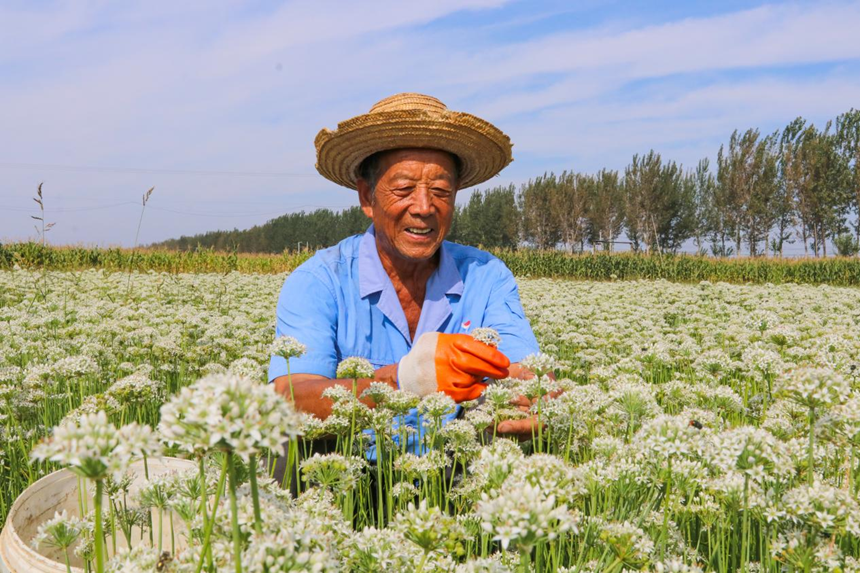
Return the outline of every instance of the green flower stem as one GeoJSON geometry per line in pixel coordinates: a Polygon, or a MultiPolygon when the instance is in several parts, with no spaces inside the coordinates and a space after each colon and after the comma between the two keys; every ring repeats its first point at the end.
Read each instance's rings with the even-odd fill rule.
{"type": "Polygon", "coordinates": [[[163,509],[160,507],[158,507],[158,533],[157,546],[159,554],[162,552],[163,542],[163,509]]]}
{"type": "Polygon", "coordinates": [[[749,516],[748,501],[749,477],[746,473],[744,476],[742,528],[741,543],[741,572],[746,573],[748,561],[749,537],[749,516]]]}
{"type": "Polygon", "coordinates": [[[383,447],[384,433],[382,439],[378,439],[381,433],[377,432],[377,480],[377,526],[380,530],[384,527],[383,510],[383,481],[384,471],[383,473],[384,464],[383,447]]]}
{"type": "Polygon", "coordinates": [[[538,441],[538,452],[543,453],[542,416],[542,397],[543,399],[542,390],[540,383],[541,380],[539,376],[539,390],[537,400],[537,417],[536,424],[537,422],[538,441]]]}
{"type": "Polygon", "coordinates": [[[111,527],[111,535],[113,554],[116,555],[117,553],[117,546],[116,542],[117,538],[116,525],[116,514],[113,500],[109,496],[108,503],[109,512],[111,527]]]}
{"type": "Polygon", "coordinates": [[[814,407],[809,409],[809,431],[808,454],[808,485],[811,486],[814,484],[814,435],[815,413],[814,407]]]}
{"type": "Polygon", "coordinates": [[[203,549],[201,553],[201,558],[194,573],[200,573],[207,555],[210,555],[209,560],[211,565],[211,547],[210,543],[212,530],[214,524],[221,495],[224,489],[224,484],[228,469],[227,461],[227,457],[225,456],[222,464],[222,468],[216,490],[213,506],[213,510],[211,518],[204,532],[204,542],[203,549]]]}
{"type": "Polygon", "coordinates": [[[530,552],[520,549],[520,558],[519,571],[522,573],[529,573],[531,568],[531,559],[530,552]]]}
{"type": "MultiPolygon", "coordinates": [[[[150,546],[152,546],[154,541],[153,536],[153,531],[152,516],[150,511],[147,515],[148,519],[149,530],[150,546]]],[[[144,451],[143,455],[143,459],[145,479],[149,482],[149,477],[148,462],[146,453],[144,451]]]]}
{"type": "MultiPolygon", "coordinates": [[[[347,456],[351,456],[353,449],[353,442],[356,430],[355,427],[355,409],[353,406],[351,413],[351,419],[350,434],[348,444],[348,448],[346,452],[343,453],[347,456]]],[[[357,399],[357,379],[353,378],[352,383],[352,393],[357,399]]]]}
{"type": "Polygon", "coordinates": [[[241,562],[242,546],[241,533],[238,520],[237,489],[237,479],[235,465],[234,455],[232,451],[228,451],[226,455],[227,459],[228,477],[228,487],[230,500],[231,514],[232,531],[234,550],[235,573],[242,573],[242,566],[241,562]]]}
{"type": "MultiPolygon", "coordinates": [[[[201,455],[198,460],[199,475],[201,492],[200,511],[203,518],[204,531],[209,531],[208,502],[208,489],[205,474],[205,456],[201,455]]],[[[206,556],[211,564],[212,559],[211,554],[211,546],[206,556]]],[[[188,531],[190,535],[191,530],[189,526],[188,531]]]]}
{"type": "Polygon", "coordinates": [[[101,511],[102,507],[103,483],[102,479],[95,479],[96,488],[94,502],[94,517],[95,523],[94,530],[94,534],[96,573],[104,573],[104,566],[105,562],[104,549],[103,528],[101,511]]]}
{"type": "Polygon", "coordinates": [[[281,489],[289,489],[291,485],[292,479],[293,461],[296,453],[294,448],[293,439],[291,439],[287,446],[287,458],[285,470],[281,480],[281,489]]]}
{"type": "Polygon", "coordinates": [[[250,455],[249,460],[249,474],[255,521],[255,530],[258,534],[262,534],[262,520],[260,506],[256,471],[257,469],[257,464],[256,455],[250,455]]]}
{"type": "Polygon", "coordinates": [[[667,471],[668,471],[665,496],[663,502],[663,519],[661,539],[661,548],[660,555],[662,560],[665,556],[665,552],[668,540],[669,505],[672,485],[672,456],[670,455],[667,460],[667,471]]]}

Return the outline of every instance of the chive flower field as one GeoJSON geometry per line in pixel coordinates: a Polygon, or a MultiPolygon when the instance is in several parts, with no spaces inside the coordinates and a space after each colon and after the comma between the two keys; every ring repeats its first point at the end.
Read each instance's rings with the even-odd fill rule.
{"type": "MultiPolygon", "coordinates": [[[[324,571],[449,572],[860,572],[860,293],[856,288],[793,285],[676,284],[663,281],[581,282],[520,278],[520,295],[543,352],[523,361],[536,377],[493,381],[457,421],[441,422],[456,406],[445,394],[417,397],[377,382],[361,398],[343,387],[326,391],[334,410],[325,422],[298,412],[265,382],[271,354],[292,358],[306,351],[301,340],[274,339],[274,308],[284,275],[132,273],[8,270],[0,273],[0,516],[5,519],[18,496],[41,477],[65,467],[76,475],[80,492],[78,511],[52,513],[24,543],[55,556],[66,571],[167,573],[324,571]],[[161,458],[186,458],[188,469],[152,476],[132,492],[132,469],[161,458]],[[497,423],[529,415],[538,418],[533,435],[517,441],[498,435],[497,423]],[[417,429],[397,422],[417,406],[423,426],[423,456],[405,451],[406,438],[417,429]],[[522,396],[532,405],[529,414],[510,403],[522,396]],[[370,462],[364,452],[372,438],[376,456],[370,462]],[[324,440],[332,446],[325,454],[313,446],[324,440]],[[288,469],[273,480],[278,465],[288,469]]],[[[346,356],[338,375],[348,378],[366,377],[369,363],[346,356]]],[[[480,328],[475,338],[496,345],[499,334],[480,328]]]]}

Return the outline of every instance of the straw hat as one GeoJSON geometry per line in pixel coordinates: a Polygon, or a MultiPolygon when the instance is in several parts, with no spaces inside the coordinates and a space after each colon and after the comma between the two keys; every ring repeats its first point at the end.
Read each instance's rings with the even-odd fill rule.
{"type": "Polygon", "coordinates": [[[376,152],[401,148],[426,148],[443,150],[455,154],[462,162],[460,188],[465,188],[484,182],[497,174],[513,160],[510,138],[492,124],[468,113],[450,111],[442,102],[433,97],[415,93],[400,93],[384,99],[375,104],[367,114],[360,115],[340,123],[334,132],[323,128],[315,138],[317,157],[316,167],[320,174],[334,182],[352,189],[357,189],[358,167],[363,160],[376,152]]]}

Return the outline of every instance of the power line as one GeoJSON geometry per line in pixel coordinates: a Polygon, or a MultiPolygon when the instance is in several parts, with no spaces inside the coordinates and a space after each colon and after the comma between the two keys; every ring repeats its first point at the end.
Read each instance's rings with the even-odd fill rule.
{"type": "MultiPolygon", "coordinates": [[[[129,201],[125,202],[92,207],[72,208],[55,208],[45,209],[45,214],[56,213],[67,213],[85,211],[102,210],[127,205],[139,205],[139,202],[129,201]]],[[[31,213],[40,211],[40,209],[16,207],[0,205],[0,209],[7,211],[24,212],[31,213]]]]}
{"type": "Polygon", "coordinates": [[[160,169],[125,167],[107,167],[34,163],[10,162],[0,162],[0,168],[21,169],[40,169],[60,171],[83,172],[95,172],[141,174],[172,175],[212,175],[246,177],[279,177],[302,178],[317,177],[315,173],[268,172],[258,171],[195,170],[183,169],[160,169]]]}
{"type": "Polygon", "coordinates": [[[191,216],[216,217],[234,217],[271,215],[271,214],[276,213],[279,215],[284,214],[283,211],[279,211],[275,212],[271,211],[258,212],[238,213],[234,212],[221,214],[215,213],[199,213],[163,208],[161,207],[149,206],[149,208],[160,211],[191,216]]]}

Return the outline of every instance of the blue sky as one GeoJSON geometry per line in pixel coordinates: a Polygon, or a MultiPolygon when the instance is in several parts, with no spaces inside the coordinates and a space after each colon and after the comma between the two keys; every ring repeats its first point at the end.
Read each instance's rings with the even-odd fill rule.
{"type": "Polygon", "coordinates": [[[0,241],[34,238],[32,195],[42,181],[52,243],[132,246],[139,216],[141,194],[155,185],[141,228],[140,243],[217,229],[246,228],[286,212],[321,207],[341,208],[356,204],[354,193],[331,184],[315,173],[313,139],[318,130],[368,110],[374,102],[398,91],[417,91],[437,96],[452,109],[471,112],[493,122],[513,138],[515,160],[492,184],[520,183],[545,171],[623,169],[633,155],[652,149],[691,168],[701,157],[713,157],[734,129],[777,130],[799,115],[819,125],[860,103],[860,2],[702,2],[439,0],[433,2],[377,1],[326,1],[43,2],[7,0],[0,4],[0,181],[0,241]]]}

